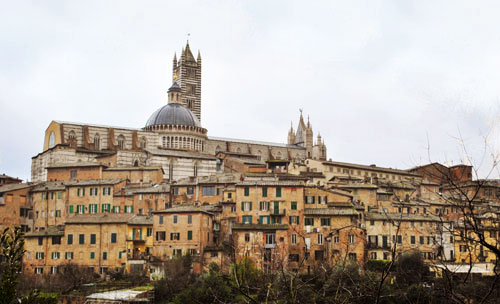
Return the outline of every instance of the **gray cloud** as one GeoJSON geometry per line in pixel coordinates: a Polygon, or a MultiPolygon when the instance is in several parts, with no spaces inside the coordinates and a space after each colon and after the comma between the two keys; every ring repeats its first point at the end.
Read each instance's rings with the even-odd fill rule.
{"type": "MultiPolygon", "coordinates": [[[[134,127],[142,127],[152,112],[166,102],[166,90],[170,84],[172,56],[184,46],[187,33],[191,33],[191,48],[201,50],[203,60],[202,121],[210,135],[284,142],[292,119],[297,124],[299,107],[310,116],[315,132],[319,131],[327,143],[329,156],[335,160],[402,168],[428,162],[427,136],[432,160],[457,163],[463,160],[463,152],[455,139],[460,131],[474,162],[480,163],[483,153],[483,138],[488,135],[493,150],[499,151],[500,31],[497,24],[500,3],[493,1],[462,2],[436,1],[403,2],[399,1],[317,1],[307,4],[297,1],[183,1],[179,3],[168,1],[118,1],[53,2],[6,1],[1,3],[0,24],[0,171],[25,178],[29,177],[31,157],[41,152],[44,130],[53,119],[134,127]]],[[[484,176],[491,160],[489,156],[480,169],[484,176]]]]}

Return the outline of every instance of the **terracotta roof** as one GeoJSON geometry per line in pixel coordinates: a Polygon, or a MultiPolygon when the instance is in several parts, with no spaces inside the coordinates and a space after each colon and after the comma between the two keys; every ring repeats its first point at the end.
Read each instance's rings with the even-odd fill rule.
{"type": "Polygon", "coordinates": [[[358,183],[354,184],[338,185],[334,186],[338,188],[353,189],[377,189],[378,187],[377,185],[369,184],[361,184],[358,183]]]}
{"type": "Polygon", "coordinates": [[[1,186],[0,187],[0,193],[1,193],[18,190],[31,187],[35,186],[33,184],[21,183],[19,184],[9,184],[1,186]]]}
{"type": "Polygon", "coordinates": [[[299,180],[291,180],[293,181],[285,180],[275,180],[269,181],[261,180],[259,181],[244,181],[237,184],[237,186],[303,186],[305,185],[303,181],[299,180]]]}
{"type": "Polygon", "coordinates": [[[22,181],[21,179],[12,177],[5,174],[0,174],[0,179],[10,179],[22,181]]]}
{"type": "Polygon", "coordinates": [[[64,229],[61,229],[55,226],[49,226],[46,230],[40,231],[35,231],[27,233],[23,236],[28,238],[31,237],[52,236],[64,236],[64,229]]]}
{"type": "Polygon", "coordinates": [[[71,216],[66,220],[65,224],[109,224],[114,223],[119,224],[124,223],[122,224],[126,224],[136,215],[130,214],[125,215],[121,214],[105,214],[103,215],[79,215],[71,216]]]}
{"type": "Polygon", "coordinates": [[[163,168],[160,166],[139,166],[137,167],[110,167],[105,169],[105,171],[149,171],[162,170],[163,172],[163,168]]]}
{"type": "Polygon", "coordinates": [[[304,215],[325,215],[334,216],[353,215],[358,215],[359,213],[352,208],[305,208],[304,211],[304,215]]]}
{"type": "Polygon", "coordinates": [[[206,207],[205,206],[185,205],[181,205],[173,207],[166,209],[152,212],[160,214],[165,213],[187,213],[198,212],[205,213],[211,215],[213,214],[209,212],[208,212],[206,207]]]}
{"type": "Polygon", "coordinates": [[[391,173],[411,176],[420,177],[419,175],[407,172],[406,170],[401,170],[397,169],[380,167],[376,166],[365,165],[350,163],[342,162],[328,161],[324,161],[323,164],[344,167],[360,169],[371,171],[383,172],[387,173],[391,173]]]}
{"type": "Polygon", "coordinates": [[[131,225],[153,225],[153,218],[152,216],[140,215],[135,215],[135,216],[130,219],[129,218],[128,224],[131,225]]]}
{"type": "Polygon", "coordinates": [[[232,226],[232,230],[288,230],[288,225],[286,224],[241,224],[237,223],[239,224],[233,224],[232,226]]]}
{"type": "MultiPolygon", "coordinates": [[[[269,142],[259,141],[249,140],[239,139],[227,138],[217,137],[213,137],[209,136],[208,139],[212,141],[234,142],[249,144],[253,144],[267,146],[283,147],[286,148],[286,147],[296,149],[305,150],[305,147],[303,147],[296,145],[290,145],[286,144],[269,142]]],[[[264,151],[262,152],[266,152],[268,151],[264,151]]]]}
{"type": "Polygon", "coordinates": [[[65,183],[61,181],[57,181],[59,182],[44,182],[36,185],[31,191],[34,192],[49,191],[47,190],[54,191],[61,191],[65,190],[65,183]]]}
{"type": "MultiPolygon", "coordinates": [[[[127,187],[125,190],[125,195],[141,194],[148,193],[169,193],[170,191],[170,185],[168,184],[158,184],[156,185],[144,187],[127,187]]],[[[120,196],[120,193],[116,193],[116,196],[120,196]]]]}
{"type": "Polygon", "coordinates": [[[108,166],[99,163],[91,162],[75,162],[73,163],[58,163],[47,166],[47,169],[58,168],[65,168],[84,167],[106,167],[108,166]]]}
{"type": "Polygon", "coordinates": [[[114,185],[119,183],[123,181],[122,179],[92,179],[94,180],[89,180],[69,181],[68,181],[64,183],[68,186],[84,186],[103,185],[114,185]]]}
{"type": "Polygon", "coordinates": [[[401,213],[385,213],[371,212],[367,212],[366,215],[366,220],[383,220],[406,221],[428,221],[437,222],[446,221],[445,219],[441,219],[440,217],[432,215],[407,214],[401,213]]]}

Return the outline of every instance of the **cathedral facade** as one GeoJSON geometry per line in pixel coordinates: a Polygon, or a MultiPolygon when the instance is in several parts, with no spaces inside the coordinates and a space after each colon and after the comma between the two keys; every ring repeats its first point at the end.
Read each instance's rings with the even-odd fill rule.
{"type": "Polygon", "coordinates": [[[32,158],[32,182],[47,181],[47,167],[64,164],[76,164],[84,162],[99,163],[112,167],[144,167],[155,166],[163,169],[165,179],[172,181],[194,176],[207,176],[224,172],[223,160],[216,157],[220,151],[245,156],[252,156],[263,164],[270,160],[300,161],[308,158],[322,160],[327,160],[326,147],[319,134],[315,143],[311,122],[305,123],[301,112],[296,132],[291,126],[286,144],[208,136],[208,132],[201,124],[201,57],[200,52],[195,60],[188,43],[183,49],[179,61],[174,54],[172,85],[168,91],[168,103],[154,112],[142,128],[117,127],[83,123],[76,123],[61,121],[52,121],[46,130],[43,151],[32,158]]]}

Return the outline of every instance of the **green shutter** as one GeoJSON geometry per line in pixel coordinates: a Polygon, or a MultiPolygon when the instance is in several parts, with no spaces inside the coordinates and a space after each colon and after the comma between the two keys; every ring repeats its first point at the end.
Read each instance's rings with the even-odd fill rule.
{"type": "Polygon", "coordinates": [[[292,216],[289,216],[289,224],[292,224],[292,216]]]}
{"type": "Polygon", "coordinates": [[[246,186],[244,188],[244,196],[249,196],[249,188],[250,187],[246,186]]]}
{"type": "Polygon", "coordinates": [[[281,189],[282,191],[281,187],[277,187],[276,190],[276,197],[281,197],[282,192],[281,189]]]}
{"type": "Polygon", "coordinates": [[[250,214],[249,219],[249,224],[252,224],[252,217],[250,214]]]}
{"type": "Polygon", "coordinates": [[[139,234],[140,240],[144,239],[142,237],[142,228],[139,229],[139,234]]]}
{"type": "Polygon", "coordinates": [[[94,259],[95,257],[95,252],[91,252],[90,255],[90,259],[94,259]]]}
{"type": "Polygon", "coordinates": [[[73,208],[75,207],[72,205],[70,205],[69,208],[69,214],[73,214],[74,210],[73,208]]]}
{"type": "Polygon", "coordinates": [[[192,231],[187,231],[187,240],[192,240],[192,231]]]}
{"type": "Polygon", "coordinates": [[[77,191],[77,196],[80,196],[80,188],[78,188],[77,191]]]}
{"type": "Polygon", "coordinates": [[[296,222],[298,226],[299,223],[299,216],[296,216],[296,222]]]}
{"type": "Polygon", "coordinates": [[[133,206],[130,206],[130,213],[133,213],[133,206]]]}
{"type": "Polygon", "coordinates": [[[241,202],[241,211],[244,211],[244,203],[246,202],[241,202]]]}
{"type": "Polygon", "coordinates": [[[103,207],[105,207],[104,204],[101,204],[101,213],[104,213],[105,208],[103,207]]]}
{"type": "Polygon", "coordinates": [[[296,201],[292,201],[291,204],[291,210],[297,210],[297,202],[296,201]]]}
{"type": "Polygon", "coordinates": [[[315,201],[315,196],[311,196],[312,198],[312,202],[314,205],[315,201]]]}
{"type": "Polygon", "coordinates": [[[251,211],[252,209],[252,202],[249,202],[250,206],[249,210],[251,211]]]}
{"type": "Polygon", "coordinates": [[[61,199],[62,195],[62,193],[63,192],[59,191],[57,197],[59,199],[61,199]]]}
{"type": "Polygon", "coordinates": [[[85,196],[85,188],[82,188],[82,192],[83,192],[82,196],[85,196]]]}
{"type": "Polygon", "coordinates": [[[267,187],[263,187],[262,190],[262,195],[263,197],[267,197],[267,187]]]}

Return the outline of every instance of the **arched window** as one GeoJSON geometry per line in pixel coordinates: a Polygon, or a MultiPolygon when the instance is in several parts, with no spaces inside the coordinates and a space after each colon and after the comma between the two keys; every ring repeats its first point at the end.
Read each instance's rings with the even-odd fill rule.
{"type": "Polygon", "coordinates": [[[169,166],[169,181],[171,182],[173,180],[174,168],[174,162],[172,161],[170,161],[169,166]]]}
{"type": "Polygon", "coordinates": [[[140,148],[145,149],[147,145],[147,141],[146,137],[143,136],[140,141],[140,148]]]}
{"type": "Polygon", "coordinates": [[[76,136],[75,132],[73,130],[69,132],[68,137],[68,142],[72,148],[73,147],[76,148],[77,143],[76,136]]]}
{"type": "Polygon", "coordinates": [[[49,148],[50,148],[54,147],[55,143],[55,136],[54,132],[51,132],[49,136],[49,148]]]}
{"type": "Polygon", "coordinates": [[[167,144],[166,142],[166,138],[164,135],[162,138],[162,147],[165,148],[166,148],[167,144]]]}
{"type": "Polygon", "coordinates": [[[68,140],[71,141],[76,139],[76,135],[74,131],[70,131],[68,136],[68,140]]]}
{"type": "Polygon", "coordinates": [[[137,160],[135,160],[133,164],[134,167],[138,167],[139,165],[139,161],[137,160]]]}
{"type": "Polygon", "coordinates": [[[100,149],[100,137],[98,133],[97,132],[94,136],[94,149],[97,151],[101,150],[100,149]]]}
{"type": "Polygon", "coordinates": [[[222,151],[220,147],[221,146],[216,146],[215,153],[216,151],[216,155],[217,153],[222,151]]]}
{"type": "Polygon", "coordinates": [[[125,139],[126,138],[122,135],[119,135],[117,138],[118,147],[123,150],[124,149],[126,148],[125,139]]]}
{"type": "Polygon", "coordinates": [[[193,169],[193,176],[196,177],[198,176],[198,163],[195,163],[193,169]]]}

